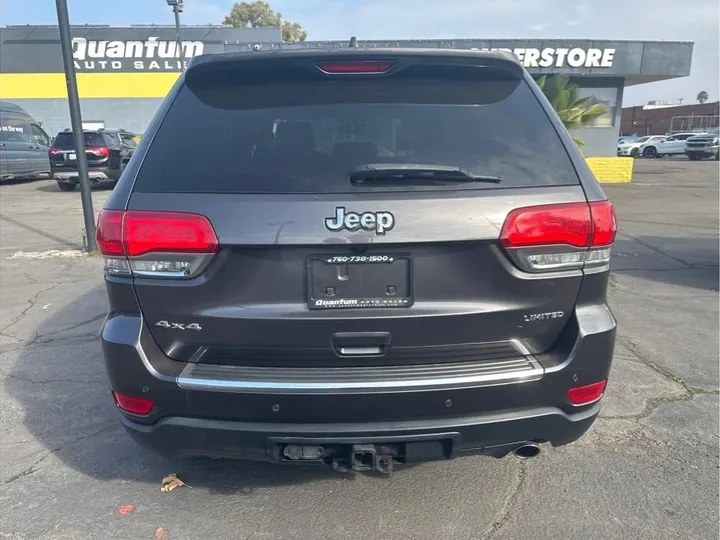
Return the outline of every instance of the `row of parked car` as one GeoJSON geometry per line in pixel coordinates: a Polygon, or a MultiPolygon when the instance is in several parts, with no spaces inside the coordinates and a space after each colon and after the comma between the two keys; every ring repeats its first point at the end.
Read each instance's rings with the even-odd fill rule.
{"type": "Polygon", "coordinates": [[[690,160],[700,160],[706,158],[720,159],[718,127],[703,133],[694,132],[686,133],[677,133],[670,135],[655,135],[640,137],[621,137],[618,142],[617,155],[622,156],[657,158],[669,155],[677,155],[686,154],[690,160]]]}
{"type": "MultiPolygon", "coordinates": [[[[57,181],[59,188],[64,191],[73,191],[79,184],[77,155],[71,130],[67,129],[59,133],[52,139],[38,122],[21,107],[10,102],[0,101],[0,181],[12,179],[35,178],[48,175],[57,181]]],[[[84,130],[85,152],[88,165],[90,181],[94,184],[115,184],[137,147],[138,135],[123,129],[98,128],[84,130]]]]}

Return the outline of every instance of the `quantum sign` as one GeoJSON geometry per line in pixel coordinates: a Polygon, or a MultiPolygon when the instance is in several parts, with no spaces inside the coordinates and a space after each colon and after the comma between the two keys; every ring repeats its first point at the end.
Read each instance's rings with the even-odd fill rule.
{"type": "Polygon", "coordinates": [[[75,69],[79,71],[105,71],[109,70],[128,71],[180,71],[188,59],[204,53],[204,44],[200,41],[181,41],[182,61],[176,41],[161,40],[157,37],[149,37],[144,41],[122,41],[88,40],[84,38],[73,38],[72,44],[75,69]]]}

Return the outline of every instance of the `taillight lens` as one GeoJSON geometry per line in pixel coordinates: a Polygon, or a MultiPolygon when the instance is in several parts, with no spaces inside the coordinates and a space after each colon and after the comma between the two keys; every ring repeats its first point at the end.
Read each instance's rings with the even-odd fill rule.
{"type": "Polygon", "coordinates": [[[317,66],[322,72],[333,74],[356,74],[383,73],[389,70],[392,66],[394,62],[362,61],[350,61],[346,62],[329,62],[317,64],[317,66]]]}
{"type": "Polygon", "coordinates": [[[591,226],[589,205],[583,204],[561,204],[515,209],[508,214],[501,235],[501,241],[504,246],[509,248],[544,245],[563,244],[578,247],[587,247],[591,226]]]}
{"type": "Polygon", "coordinates": [[[218,250],[218,241],[210,221],[204,216],[196,214],[171,212],[102,210],[98,219],[97,236],[98,249],[105,257],[105,273],[113,275],[132,275],[166,277],[188,277],[200,268],[204,260],[202,255],[211,255],[218,250]]]}
{"type": "Polygon", "coordinates": [[[603,396],[606,386],[606,379],[589,385],[578,387],[570,388],[567,392],[568,399],[572,404],[577,406],[584,405],[597,401],[603,396]]]}
{"type": "Polygon", "coordinates": [[[58,153],[62,152],[62,149],[60,148],[53,147],[48,150],[48,155],[51,157],[58,153]]]}
{"type": "Polygon", "coordinates": [[[111,150],[107,147],[86,147],[86,152],[94,153],[99,156],[102,157],[108,157],[111,150]]]}
{"type": "Polygon", "coordinates": [[[610,260],[611,249],[616,233],[616,223],[613,205],[608,201],[588,203],[568,203],[529,207],[515,209],[508,214],[500,235],[500,242],[511,254],[516,263],[524,269],[532,272],[562,270],[607,264],[610,260]]]}
{"type": "Polygon", "coordinates": [[[146,415],[153,409],[154,403],[151,399],[128,396],[114,392],[113,393],[114,400],[118,408],[128,413],[140,415],[146,415]]]}

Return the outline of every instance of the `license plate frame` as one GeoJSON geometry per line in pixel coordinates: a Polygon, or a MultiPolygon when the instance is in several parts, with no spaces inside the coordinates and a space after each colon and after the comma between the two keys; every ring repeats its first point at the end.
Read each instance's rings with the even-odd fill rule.
{"type": "Polygon", "coordinates": [[[308,308],[312,310],[409,308],[414,302],[412,290],[413,263],[409,253],[382,253],[358,254],[349,253],[317,255],[307,256],[306,277],[307,281],[306,298],[308,308]],[[335,294],[327,294],[328,288],[334,288],[335,294]],[[389,287],[395,287],[393,294],[388,293],[389,287]]]}

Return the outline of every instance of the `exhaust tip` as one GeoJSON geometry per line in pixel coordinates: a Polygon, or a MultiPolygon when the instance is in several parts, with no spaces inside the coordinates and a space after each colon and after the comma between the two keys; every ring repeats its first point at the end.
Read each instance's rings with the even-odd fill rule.
{"type": "Polygon", "coordinates": [[[535,457],[540,454],[540,448],[537,444],[533,443],[528,443],[520,446],[513,451],[513,454],[517,457],[522,459],[526,459],[535,457]]]}

